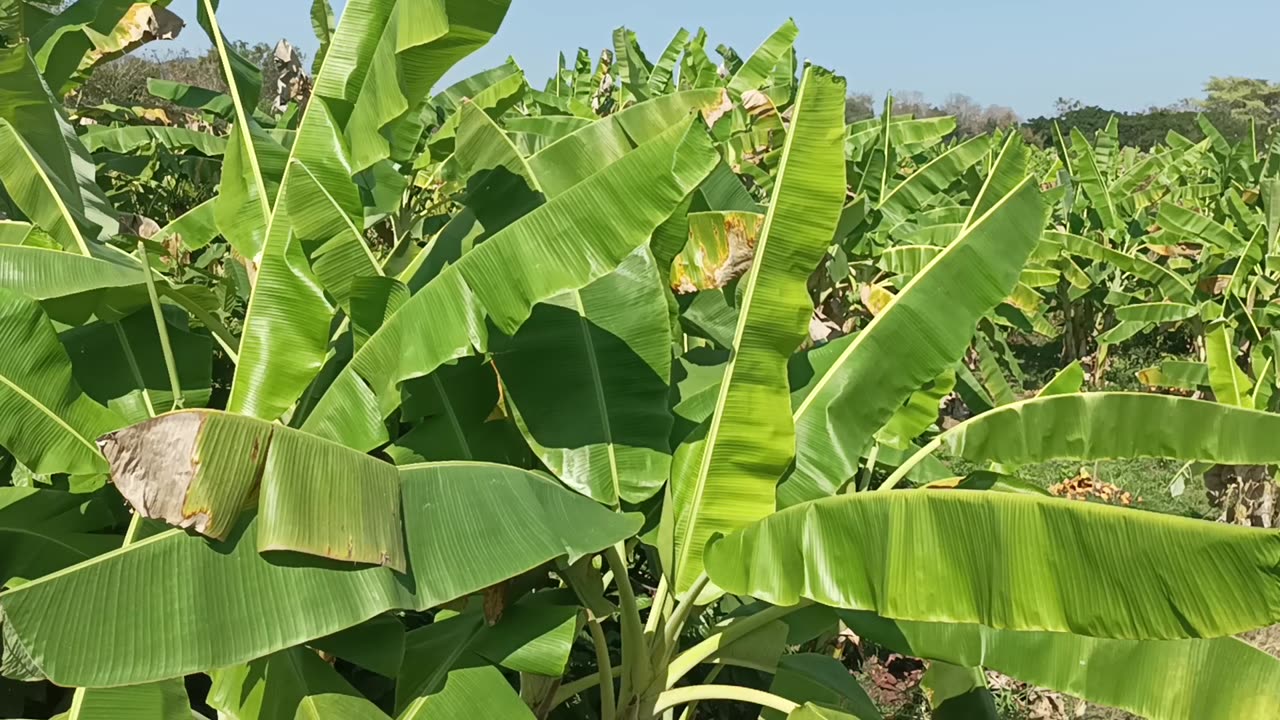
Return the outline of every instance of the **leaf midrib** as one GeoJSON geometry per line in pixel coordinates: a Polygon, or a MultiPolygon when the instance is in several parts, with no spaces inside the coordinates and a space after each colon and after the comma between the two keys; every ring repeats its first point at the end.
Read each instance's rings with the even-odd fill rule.
{"type": "Polygon", "coordinates": [[[102,457],[96,445],[83,436],[61,417],[13,381],[5,373],[0,373],[0,382],[43,413],[53,420],[69,434],[92,452],[96,457],[102,457]]]}

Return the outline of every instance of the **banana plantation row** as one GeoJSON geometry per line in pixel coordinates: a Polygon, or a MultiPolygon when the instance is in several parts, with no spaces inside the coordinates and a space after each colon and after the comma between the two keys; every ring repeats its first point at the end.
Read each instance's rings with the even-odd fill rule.
{"type": "Polygon", "coordinates": [[[749,55],[709,59],[707,34],[682,31],[657,53],[623,28],[597,62],[584,52],[542,84],[511,61],[442,90],[434,87],[450,68],[493,38],[508,11],[508,0],[350,0],[339,22],[320,0],[311,13],[322,47],[311,78],[298,64],[277,98],[218,26],[215,0],[200,0],[198,23],[217,49],[224,90],[152,81],[151,93],[183,113],[107,105],[67,112],[63,103],[97,68],[158,35],[166,4],[13,1],[0,8],[0,716],[100,719],[350,719],[755,717],[830,720],[883,717],[835,648],[848,639],[929,662],[923,681],[934,717],[996,718],[985,671],[1154,719],[1280,717],[1280,660],[1234,636],[1280,622],[1280,532],[1053,497],[1018,473],[1043,462],[1155,457],[1181,463],[1185,477],[1267,478],[1280,459],[1277,364],[1280,359],[1280,143],[1256,136],[1233,146],[1206,121],[1201,142],[1174,134],[1150,152],[1118,146],[1116,123],[1094,137],[1059,133],[1051,149],[1029,148],[1016,132],[956,140],[954,119],[899,115],[888,98],[879,117],[845,125],[843,78],[798,62],[789,21],[749,55]],[[1142,392],[1098,392],[1112,349],[1175,334],[1189,352],[1142,371],[1142,392]],[[1044,382],[1021,366],[1025,347],[1057,347],[1061,360],[1044,382]]]}

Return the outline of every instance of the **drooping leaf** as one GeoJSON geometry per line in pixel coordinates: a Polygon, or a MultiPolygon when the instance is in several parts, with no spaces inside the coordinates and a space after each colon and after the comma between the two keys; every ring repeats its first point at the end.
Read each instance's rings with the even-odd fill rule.
{"type": "Polygon", "coordinates": [[[103,437],[101,447],[112,467],[112,481],[139,514],[221,540],[227,538],[237,524],[241,510],[255,493],[261,498],[256,530],[259,550],[289,550],[358,563],[384,565],[404,572],[406,562],[401,533],[399,477],[395,466],[314,437],[256,419],[211,411],[187,411],[164,415],[103,437]]]}
{"type": "Polygon", "coordinates": [[[815,501],[786,510],[710,545],[706,562],[712,580],[728,591],[788,606],[805,597],[829,606],[870,611],[895,619],[971,623],[1012,630],[1039,630],[1124,639],[1171,639],[1222,636],[1276,623],[1280,584],[1273,571],[1280,554],[1280,534],[1119,508],[1024,494],[963,491],[907,490],[846,495],[815,501]]]}
{"type": "Polygon", "coordinates": [[[226,152],[227,139],[212,134],[179,127],[172,127],[139,125],[118,127],[94,126],[81,137],[87,150],[93,154],[104,150],[121,154],[129,154],[151,147],[162,148],[178,154],[193,150],[210,157],[219,156],[226,152]]]}
{"type": "Polygon", "coordinates": [[[844,611],[841,618],[855,632],[893,651],[916,657],[989,668],[1034,685],[1069,694],[1094,703],[1125,709],[1155,720],[1179,720],[1187,718],[1228,719],[1263,715],[1280,701],[1280,661],[1236,638],[1197,640],[1109,640],[1062,633],[999,630],[979,625],[893,621],[866,612],[844,611]]]}
{"type": "Polygon", "coordinates": [[[1130,393],[1093,393],[1044,397],[1018,402],[972,418],[940,435],[936,442],[954,455],[968,459],[1022,465],[1054,459],[1092,460],[1145,457],[1227,464],[1269,464],[1280,462],[1280,453],[1267,438],[1280,429],[1280,416],[1200,400],[1162,395],[1130,393]]]}
{"type": "Polygon", "coordinates": [[[577,291],[572,291],[536,306],[528,321],[510,338],[495,336],[490,343],[495,365],[501,375],[522,432],[545,465],[570,487],[605,504],[642,501],[653,495],[667,479],[671,460],[669,441],[672,422],[667,406],[666,392],[671,374],[670,336],[666,300],[657,266],[647,248],[642,248],[623,261],[616,271],[577,291]],[[564,407],[578,409],[566,417],[564,407]]]}
{"type": "Polygon", "coordinates": [[[1144,324],[1177,322],[1196,316],[1200,311],[1194,306],[1179,303],[1163,302],[1143,303],[1117,307],[1114,313],[1118,321],[1125,322],[1140,323],[1144,324]]]}
{"type": "Polygon", "coordinates": [[[245,662],[348,628],[392,608],[423,610],[480,590],[562,556],[572,562],[631,536],[640,528],[640,516],[616,514],[533,473],[495,465],[450,463],[401,468],[408,575],[377,567],[355,568],[323,561],[273,561],[258,553],[254,542],[258,521],[249,517],[221,544],[174,529],[0,595],[7,645],[21,649],[49,679],[61,685],[92,687],[142,683],[245,662]],[[125,643],[146,650],[129,663],[119,663],[118,649],[125,643]],[[129,607],[137,622],[115,623],[120,606],[129,607]],[[69,610],[54,617],[46,612],[53,604],[69,610]]]}

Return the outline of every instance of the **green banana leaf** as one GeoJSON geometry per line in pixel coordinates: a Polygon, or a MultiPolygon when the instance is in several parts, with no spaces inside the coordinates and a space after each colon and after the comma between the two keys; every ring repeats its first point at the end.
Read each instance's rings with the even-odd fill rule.
{"type": "Polygon", "coordinates": [[[555,142],[592,124],[594,121],[572,116],[537,116],[521,117],[504,118],[503,126],[524,155],[531,156],[545,149],[555,142]]]}
{"type": "Polygon", "coordinates": [[[96,495],[91,497],[42,488],[18,487],[0,487],[0,536],[3,540],[0,553],[0,587],[32,580],[113,550],[120,546],[120,536],[107,533],[116,522],[109,509],[105,507],[106,499],[96,495]]]}
{"type": "Polygon", "coordinates": [[[185,685],[181,678],[152,683],[125,687],[78,690],[67,713],[61,717],[67,720],[192,720],[193,716],[185,685]]]}
{"type": "Polygon", "coordinates": [[[305,697],[299,705],[294,720],[328,720],[332,718],[342,718],[346,720],[391,720],[377,706],[361,697],[355,697],[338,694],[323,694],[305,697]]]}
{"type": "Polygon", "coordinates": [[[493,365],[476,358],[468,358],[451,365],[445,365],[429,375],[406,382],[403,389],[405,402],[400,419],[414,422],[413,427],[384,451],[398,465],[451,460],[474,460],[528,467],[532,459],[527,444],[512,420],[493,417],[499,401],[499,382],[493,365]]]}
{"type": "MultiPolygon", "coordinates": [[[[664,394],[671,371],[669,327],[666,317],[666,298],[657,266],[647,249],[636,250],[616,271],[579,290],[572,290],[536,307],[527,322],[512,336],[494,335],[491,349],[521,431],[541,461],[569,486],[601,502],[615,506],[621,498],[634,503],[651,497],[666,479],[670,462],[669,434],[671,423],[664,394]],[[583,410],[572,423],[565,423],[561,409],[566,402],[583,410]]],[[[619,127],[627,127],[635,117],[647,117],[657,123],[665,122],[665,112],[618,114],[619,127]]],[[[532,167],[518,161],[513,169],[538,190],[542,189],[532,167]]]]}
{"type": "Polygon", "coordinates": [[[769,81],[771,73],[793,46],[800,32],[793,20],[788,20],[766,40],[728,81],[727,88],[733,98],[738,101],[745,92],[762,89],[769,81]]]}
{"type": "Polygon", "coordinates": [[[527,319],[535,304],[597,280],[634,252],[710,170],[716,157],[704,130],[688,120],[633,151],[609,167],[503,229],[444,271],[409,300],[361,349],[321,399],[302,427],[306,430],[361,450],[373,449],[387,440],[383,419],[399,402],[398,384],[425,375],[446,362],[487,347],[486,319],[508,335],[527,319]],[[513,268],[546,268],[538,273],[513,274],[513,268]]]}
{"type": "Polygon", "coordinates": [[[644,144],[689,117],[694,110],[710,123],[726,99],[724,91],[717,88],[681,92],[640,103],[564,137],[528,159],[528,165],[542,190],[549,198],[558,196],[630,153],[636,145],[644,144]]]}
{"type": "Polygon", "coordinates": [[[1073,175],[1091,202],[1091,206],[1097,213],[1104,230],[1109,231],[1121,228],[1121,221],[1112,196],[1107,189],[1107,180],[1100,166],[1097,154],[1079,129],[1072,127],[1071,132],[1071,152],[1077,159],[1073,169],[1073,175]]]}
{"type": "Polygon", "coordinates": [[[312,641],[308,646],[328,655],[339,658],[393,680],[401,670],[405,651],[406,630],[401,620],[391,614],[384,614],[330,636],[312,641]]]}
{"type": "Polygon", "coordinates": [[[216,215],[217,198],[215,197],[196,206],[189,211],[173,220],[152,237],[153,241],[162,244],[177,241],[186,250],[197,250],[207,246],[220,232],[217,226],[216,215]]]}
{"type": "MultiPolygon", "coordinates": [[[[956,365],[970,343],[976,322],[1013,291],[1025,260],[1038,242],[1044,213],[1034,181],[1028,178],[1013,183],[1015,190],[998,201],[986,215],[977,219],[900,292],[887,308],[858,334],[835,341],[806,354],[807,367],[792,371],[799,389],[792,395],[797,437],[795,468],[778,488],[779,504],[784,507],[831,494],[857,473],[866,444],[913,392],[956,365]]],[[[1006,149],[991,176],[998,179],[1008,172],[1021,172],[1021,148],[1006,149]]],[[[986,192],[997,192],[1001,182],[989,179],[986,192]]]]}
{"type": "Polygon", "coordinates": [[[456,10],[445,0],[417,3],[360,0],[349,5],[333,41],[291,151],[278,202],[270,211],[260,273],[246,315],[242,349],[228,409],[272,420],[286,412],[321,368],[325,359],[333,310],[322,291],[327,290],[342,306],[347,299],[352,277],[382,274],[363,240],[364,214],[359,192],[351,177],[355,172],[373,167],[386,157],[387,140],[380,133],[389,122],[402,127],[407,107],[391,111],[408,96],[417,104],[450,66],[484,42],[491,35],[474,31],[501,20],[507,4],[488,1],[456,10]],[[398,38],[402,30],[413,38],[398,38]]]}
{"type": "Polygon", "coordinates": [[[979,136],[968,140],[948,150],[917,169],[901,183],[889,190],[887,194],[880,198],[879,209],[893,218],[903,218],[920,209],[935,195],[944,191],[970,168],[986,156],[990,141],[986,136],[979,136]]]}
{"type": "Polygon", "coordinates": [[[837,226],[844,201],[841,143],[843,124],[844,80],[811,66],[802,82],[781,165],[780,175],[756,249],[753,266],[746,278],[732,350],[712,418],[678,448],[672,470],[673,521],[667,567],[675,593],[686,593],[702,573],[702,551],[711,535],[741,527],[774,511],[776,484],[794,455],[794,429],[788,416],[787,361],[806,336],[812,309],[806,282],[824,254],[837,226]]]}
{"type": "Polygon", "coordinates": [[[513,58],[509,58],[502,65],[479,72],[455,83],[432,97],[429,104],[431,109],[435,112],[435,118],[438,123],[442,123],[461,109],[464,100],[473,99],[480,93],[498,83],[523,72],[513,58]]]}
{"type": "Polygon", "coordinates": [[[437,168],[436,175],[448,188],[457,187],[462,194],[459,201],[463,207],[448,222],[424,252],[419,253],[401,274],[412,290],[419,289],[437,277],[445,266],[457,262],[464,254],[544,203],[545,197],[532,171],[507,134],[482,110],[465,101],[458,114],[462,116],[454,153],[437,168]]]}
{"type": "Polygon", "coordinates": [[[1231,329],[1224,323],[1205,333],[1204,344],[1208,370],[1208,385],[1212,388],[1216,402],[1247,409],[1254,409],[1250,393],[1253,388],[1253,383],[1236,362],[1236,356],[1239,352],[1233,341],[1231,329]]]}
{"type": "Polygon", "coordinates": [[[556,593],[538,593],[504,610],[502,618],[492,626],[486,623],[482,613],[473,611],[441,619],[411,632],[406,638],[405,661],[397,678],[396,691],[396,709],[406,708],[418,698],[440,692],[450,673],[456,670],[489,664],[502,666],[510,670],[558,678],[564,674],[575,635],[580,608],[575,605],[540,600],[539,595],[556,595],[556,593]]]}
{"type": "Polygon", "coordinates": [[[105,151],[122,154],[129,154],[153,147],[179,153],[194,150],[209,157],[222,156],[226,151],[227,139],[212,134],[179,127],[147,126],[133,126],[115,127],[93,126],[81,138],[90,153],[105,151]]]}
{"type": "MultiPolygon", "coordinates": [[[[380,38],[366,66],[367,70],[347,126],[353,168],[357,171],[368,169],[383,159],[405,162],[417,146],[423,128],[413,120],[432,87],[451,67],[487,43],[497,31],[509,9],[509,0],[432,0],[428,2],[396,2],[384,25],[378,30],[380,38]]],[[[334,45],[343,41],[341,24],[334,45]]]]}
{"type": "Polygon", "coordinates": [[[39,474],[67,473],[72,474],[104,473],[108,466],[94,443],[95,438],[122,425],[122,419],[84,394],[73,379],[72,365],[47,316],[34,301],[7,290],[0,290],[0,346],[8,349],[0,355],[0,444],[24,465],[39,474]]]}
{"type": "Polygon", "coordinates": [[[147,92],[160,99],[166,100],[180,107],[206,111],[216,117],[229,120],[235,116],[234,104],[228,94],[191,85],[158,78],[148,78],[146,82],[147,92]]]}
{"type": "Polygon", "coordinates": [[[646,95],[651,96],[669,93],[673,87],[674,71],[690,35],[688,30],[680,28],[664,50],[650,74],[646,89],[646,95]]]}
{"type": "Polygon", "coordinates": [[[667,301],[656,263],[647,248],[639,248],[612,273],[579,290],[563,294],[535,307],[528,321],[510,338],[496,334],[491,339],[491,351],[519,426],[537,456],[566,485],[607,505],[641,502],[656,493],[667,479],[671,461],[669,438],[673,421],[667,407],[666,391],[671,377],[670,327],[667,316],[667,301]],[[564,407],[574,407],[577,411],[566,417],[564,407]]]}
{"type": "Polygon", "coordinates": [[[381,567],[358,567],[297,556],[263,557],[254,544],[258,520],[247,516],[225,542],[214,542],[173,529],[0,595],[7,647],[22,651],[51,681],[64,686],[100,687],[143,683],[245,662],[348,628],[393,608],[423,610],[483,589],[562,556],[571,561],[609,547],[637,532],[641,516],[615,514],[541,476],[512,468],[472,463],[409,466],[400,469],[410,573],[404,576],[381,567]],[[131,662],[120,662],[119,648],[126,644],[141,649],[131,662]],[[118,607],[128,607],[135,622],[117,623],[118,607]],[[68,609],[54,616],[46,611],[51,605],[68,609]]]}
{"type": "MultiPolygon", "coordinates": [[[[378,0],[356,0],[350,3],[338,28],[289,155],[277,203],[263,214],[265,234],[260,269],[246,313],[240,358],[227,407],[230,411],[273,420],[287,412],[324,365],[334,310],[323,292],[328,289],[341,302],[347,299],[353,277],[382,274],[363,240],[364,212],[359,190],[351,177],[358,168],[352,162],[344,125],[359,97],[380,40],[388,31],[391,14],[412,12],[378,0]]],[[[440,2],[421,3],[423,11],[440,11],[440,2]]],[[[434,78],[423,77],[428,86],[419,89],[424,96],[434,78]]],[[[396,72],[394,63],[381,73],[396,72]]]]}
{"type": "Polygon", "coordinates": [[[614,54],[618,76],[622,81],[626,91],[632,97],[642,101],[648,97],[645,90],[652,67],[639,45],[636,33],[625,28],[615,28],[613,35],[614,54]]]}
{"type": "Polygon", "coordinates": [[[312,65],[312,75],[319,75],[325,58],[332,43],[336,27],[336,22],[332,8],[327,0],[313,0],[310,12],[312,27],[319,44],[312,65]]]}
{"type": "Polygon", "coordinates": [[[932,719],[937,720],[999,720],[1000,716],[993,696],[987,685],[985,673],[981,667],[964,667],[934,660],[921,678],[921,684],[933,710],[932,719]]]}
{"type": "Polygon", "coordinates": [[[1037,686],[1066,693],[1093,703],[1121,708],[1153,720],[1231,720],[1235,718],[1262,717],[1280,702],[1280,661],[1236,638],[1197,640],[1111,640],[1059,633],[999,630],[979,625],[894,621],[863,611],[841,611],[841,618],[853,631],[894,652],[944,662],[987,667],[1037,686]]]}
{"type": "Polygon", "coordinates": [[[241,257],[256,261],[263,251],[271,204],[276,201],[288,152],[251,119],[247,125],[234,124],[228,138],[218,192],[213,202],[213,211],[217,228],[241,257]]]}
{"type": "MultiPolygon", "coordinates": [[[[799,653],[783,656],[768,692],[804,705],[810,703],[842,713],[836,717],[860,720],[882,720],[882,716],[866,692],[849,672],[842,662],[829,656],[812,653],[799,653]]],[[[784,716],[780,711],[765,708],[760,715],[765,720],[781,720],[784,716]]],[[[793,718],[797,715],[793,713],[789,716],[793,718]]]]}
{"type": "Polygon", "coordinates": [[[312,650],[304,647],[294,647],[248,663],[217,669],[210,673],[211,683],[207,703],[221,714],[241,720],[293,720],[309,696],[327,694],[358,698],[359,694],[333,667],[312,650]]]}
{"type": "Polygon", "coordinates": [[[500,718],[504,720],[531,720],[535,717],[499,670],[493,667],[482,666],[456,669],[449,673],[445,685],[439,692],[416,699],[398,716],[398,720],[471,720],[475,718],[500,718]]]}
{"type": "Polygon", "coordinates": [[[116,233],[119,227],[110,203],[95,181],[95,168],[89,155],[44,82],[26,43],[0,49],[0,179],[8,194],[27,217],[68,248],[88,255],[88,244],[116,233]]]}
{"type": "MultiPolygon", "coordinates": [[[[90,398],[112,410],[126,423],[141,422],[154,414],[174,407],[180,399],[173,396],[163,346],[151,309],[143,309],[117,322],[101,322],[69,330],[59,336],[71,361],[74,378],[90,398]]],[[[185,313],[165,313],[166,330],[182,396],[182,407],[198,408],[208,405],[212,392],[213,340],[207,335],[191,332],[187,326],[185,313]]]]}
{"type": "MultiPolygon", "coordinates": [[[[513,106],[522,98],[527,87],[523,72],[509,60],[509,64],[514,70],[508,74],[498,78],[491,84],[467,95],[467,102],[494,118],[499,117],[513,106]]],[[[463,118],[460,112],[453,112],[442,125],[431,134],[428,143],[429,152],[415,161],[415,165],[422,165],[433,157],[440,159],[452,151],[459,124],[463,118]]]]}
{"type": "Polygon", "coordinates": [[[1280,461],[1280,452],[1269,439],[1280,430],[1280,416],[1211,402],[1171,396],[1133,393],[1088,393],[1037,398],[1008,405],[966,421],[940,435],[932,444],[964,459],[1022,465],[1054,459],[1093,460],[1144,457],[1227,464],[1274,464],[1280,461]]]}
{"type": "Polygon", "coordinates": [[[1163,230],[1190,242],[1206,242],[1223,250],[1234,251],[1244,246],[1246,242],[1232,231],[1213,219],[1190,210],[1165,201],[1160,207],[1157,221],[1163,230]]]}
{"type": "Polygon", "coordinates": [[[38,246],[0,245],[0,287],[39,301],[47,301],[74,297],[90,308],[96,307],[100,301],[110,304],[111,288],[137,288],[146,284],[141,265],[134,258],[122,253],[104,253],[94,257],[38,246]],[[90,293],[96,297],[84,297],[90,293]]]}
{"type": "Polygon", "coordinates": [[[1178,303],[1166,302],[1145,303],[1122,306],[1115,309],[1116,319],[1122,322],[1128,322],[1148,324],[1170,323],[1188,319],[1199,314],[1199,310],[1195,306],[1178,303]]]}
{"type": "Polygon", "coordinates": [[[909,490],[842,495],[792,507],[711,544],[706,553],[710,579],[728,592],[749,595],[778,605],[792,605],[805,598],[838,608],[867,610],[893,619],[981,624],[1007,630],[1036,630],[1133,640],[1219,637],[1273,624],[1280,620],[1280,582],[1273,572],[1280,555],[1280,533],[1033,495],[960,490],[909,490]]]}

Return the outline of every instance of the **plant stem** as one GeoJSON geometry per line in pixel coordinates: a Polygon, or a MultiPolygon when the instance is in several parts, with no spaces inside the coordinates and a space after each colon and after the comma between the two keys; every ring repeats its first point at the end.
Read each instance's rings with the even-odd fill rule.
{"type": "Polygon", "coordinates": [[[808,602],[800,605],[786,607],[772,606],[751,615],[735,619],[717,631],[677,657],[669,664],[665,687],[671,688],[695,667],[710,658],[723,648],[765,626],[806,606],[808,602]]]}
{"type": "Polygon", "coordinates": [[[705,571],[700,574],[686,593],[680,597],[664,632],[664,647],[667,653],[676,648],[680,634],[699,596],[709,583],[709,578],[705,571]]]}
{"type": "Polygon", "coordinates": [[[224,324],[198,304],[189,300],[174,288],[167,284],[158,288],[160,293],[184,309],[199,321],[209,330],[233,364],[238,364],[238,350],[239,342],[224,324]]]}
{"type": "Polygon", "coordinates": [[[141,530],[142,524],[142,516],[135,512],[132,517],[129,525],[123,540],[122,546],[127,546],[137,541],[137,537],[141,530]]]}
{"type": "Polygon", "coordinates": [[[877,488],[878,491],[885,491],[893,489],[914,467],[941,446],[941,438],[935,438],[912,456],[892,474],[882,485],[877,488]]]}
{"type": "Polygon", "coordinates": [[[607,640],[598,620],[591,616],[588,611],[587,625],[590,632],[596,655],[601,702],[600,720],[613,720],[615,715],[615,702],[613,682],[613,669],[609,654],[607,640]]]}
{"type": "Polygon", "coordinates": [[[667,691],[658,696],[654,709],[654,716],[668,709],[691,702],[707,700],[734,701],[752,704],[773,709],[788,715],[800,706],[797,703],[767,692],[749,688],[727,685],[700,685],[679,688],[667,691]]]}
{"type": "MultiPolygon", "coordinates": [[[[556,693],[552,702],[552,708],[556,707],[577,695],[599,685],[602,681],[601,674],[593,674],[562,685],[556,693]]],[[[618,678],[622,671],[622,667],[612,667],[611,672],[611,678],[618,678]]]]}
{"type": "Polygon", "coordinates": [[[150,395],[134,354],[126,336],[119,322],[112,322],[111,324],[125,356],[135,383],[140,391],[149,417],[155,417],[155,412],[150,395]]]}
{"type": "Polygon", "coordinates": [[[869,487],[872,479],[880,448],[880,444],[877,441],[873,446],[868,456],[866,465],[863,473],[857,485],[858,492],[864,491],[869,487]]]}
{"type": "Polygon", "coordinates": [[[151,305],[159,337],[173,397],[172,410],[181,409],[184,405],[181,386],[172,350],[166,322],[164,318],[152,272],[147,256],[144,242],[140,240],[138,244],[138,249],[151,305]]]}
{"type": "Polygon", "coordinates": [[[605,556],[615,577],[620,602],[623,650],[623,659],[622,690],[618,695],[619,708],[624,707],[630,701],[631,691],[642,690],[648,686],[650,678],[650,667],[644,652],[644,631],[641,623],[637,602],[630,581],[627,565],[618,547],[612,547],[605,551],[605,556]]]}
{"type": "MultiPolygon", "coordinates": [[[[700,702],[696,700],[687,704],[680,716],[680,720],[693,720],[699,703],[700,702]]],[[[721,672],[727,666],[721,665],[716,665],[708,674],[703,684],[713,684],[721,672]]]]}
{"type": "Polygon", "coordinates": [[[644,627],[644,633],[647,639],[651,639],[656,633],[662,618],[664,609],[667,599],[669,589],[667,576],[663,574],[659,579],[659,583],[653,597],[648,617],[644,627]]]}

